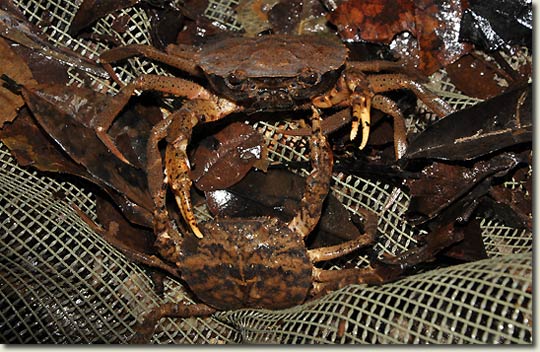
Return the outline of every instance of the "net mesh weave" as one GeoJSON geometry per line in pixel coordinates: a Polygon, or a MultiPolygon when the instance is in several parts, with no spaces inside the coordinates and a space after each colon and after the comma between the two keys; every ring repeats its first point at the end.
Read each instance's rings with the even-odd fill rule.
{"type": "MultiPolygon", "coordinates": [[[[489,259],[426,272],[380,287],[348,286],[318,300],[286,310],[272,311],[248,309],[218,313],[209,318],[161,319],[153,339],[155,343],[520,343],[532,343],[532,233],[512,228],[494,219],[481,219],[481,229],[489,259]]],[[[152,281],[141,267],[131,262],[91,230],[69,204],[74,204],[95,219],[95,202],[91,193],[77,184],[18,166],[5,146],[0,146],[0,239],[2,247],[0,289],[0,339],[7,343],[123,343],[133,335],[133,326],[149,309],[165,301],[191,300],[180,283],[170,278],[165,281],[165,293],[163,297],[154,293],[152,281]]],[[[332,192],[348,210],[358,214],[358,209],[367,208],[379,214],[378,229],[382,237],[377,244],[379,250],[395,254],[414,246],[419,231],[402,219],[410,197],[401,191],[390,207],[385,207],[394,189],[391,185],[342,174],[334,174],[332,192]]],[[[49,40],[57,46],[65,46],[94,60],[106,48],[101,44],[71,37],[65,32],[80,2],[70,1],[16,0],[16,4],[32,23],[39,24],[45,11],[52,19],[44,31],[49,40]]],[[[98,34],[113,34],[125,43],[149,43],[148,19],[143,11],[131,7],[98,21],[92,28],[98,34]],[[109,23],[122,14],[129,16],[128,31],[114,33],[109,23]]],[[[283,136],[276,131],[288,122],[277,125],[259,121],[254,124],[266,138],[270,158],[278,162],[307,160],[305,144],[301,137],[283,136]]],[[[135,58],[114,68],[122,81],[129,81],[143,73],[169,74],[165,68],[143,59],[135,58]]],[[[445,80],[443,71],[436,77],[433,89],[457,109],[474,104],[477,100],[464,96],[445,80]]],[[[233,29],[240,28],[230,9],[231,1],[210,1],[206,16],[233,29]]],[[[117,86],[95,76],[93,89],[116,92],[117,86]]],[[[73,68],[70,84],[77,85],[84,82],[73,68]]],[[[358,257],[355,265],[367,264],[367,258],[358,257]]],[[[198,212],[201,217],[208,216],[202,207],[198,212]]]]}

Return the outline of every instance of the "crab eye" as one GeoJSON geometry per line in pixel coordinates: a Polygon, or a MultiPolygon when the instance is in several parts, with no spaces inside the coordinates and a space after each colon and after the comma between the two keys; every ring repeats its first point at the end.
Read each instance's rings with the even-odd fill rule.
{"type": "Polygon", "coordinates": [[[232,88],[239,87],[244,81],[246,76],[244,72],[240,70],[236,70],[228,74],[229,75],[225,78],[226,84],[232,88]]]}
{"type": "Polygon", "coordinates": [[[301,82],[308,85],[313,85],[319,82],[319,77],[318,73],[313,71],[309,69],[305,69],[300,72],[298,77],[301,82]]]}

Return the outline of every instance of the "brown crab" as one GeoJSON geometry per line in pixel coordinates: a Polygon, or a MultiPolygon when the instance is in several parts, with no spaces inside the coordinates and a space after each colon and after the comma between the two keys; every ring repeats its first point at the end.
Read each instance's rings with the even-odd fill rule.
{"type": "MultiPolygon", "coordinates": [[[[352,283],[383,283],[383,277],[373,268],[357,268],[338,270],[325,270],[315,267],[315,263],[341,257],[373,242],[376,229],[376,220],[366,225],[366,234],[341,244],[307,250],[304,241],[319,222],[323,202],[329,191],[333,162],[330,147],[320,128],[320,119],[316,111],[312,120],[312,135],[309,142],[312,168],[311,174],[307,177],[305,190],[297,215],[288,223],[272,217],[238,218],[221,218],[200,223],[200,230],[204,236],[200,239],[190,234],[183,237],[166,216],[162,219],[164,227],[157,235],[156,245],[162,257],[174,267],[167,270],[182,278],[202,304],[167,303],[150,311],[138,327],[132,342],[140,343],[149,341],[157,323],[163,317],[180,317],[207,316],[219,310],[246,308],[282,309],[304,303],[307,299],[352,283]]],[[[155,266],[156,262],[154,258],[146,263],[155,266]]],[[[168,264],[159,263],[162,269],[168,264]]]]}
{"type": "Polygon", "coordinates": [[[395,151],[397,159],[404,154],[406,147],[406,133],[402,114],[394,102],[380,93],[403,88],[412,90],[425,104],[439,116],[444,116],[451,111],[447,104],[405,74],[397,73],[365,74],[371,72],[399,70],[400,65],[394,62],[382,61],[356,62],[348,61],[348,50],[342,42],[330,37],[311,35],[267,35],[254,38],[232,37],[209,43],[198,49],[181,45],[169,45],[166,53],[145,45],[130,45],[113,49],[103,53],[99,59],[106,66],[112,62],[139,55],[176,67],[192,75],[205,77],[209,84],[210,90],[183,78],[152,75],[143,75],[123,88],[117,95],[114,106],[104,107],[104,113],[96,126],[96,132],[103,142],[119,157],[126,161],[107,135],[107,131],[114,118],[127,102],[135,90],[153,90],[184,97],[188,99],[181,109],[173,113],[154,129],[151,140],[149,171],[156,179],[151,182],[160,182],[162,175],[162,165],[150,162],[157,156],[157,142],[163,138],[168,142],[165,166],[166,179],[170,183],[183,216],[198,237],[202,236],[193,215],[189,193],[191,185],[189,174],[189,163],[186,151],[193,126],[199,122],[215,121],[235,112],[277,111],[282,110],[308,110],[312,108],[352,107],[353,123],[350,137],[355,138],[360,124],[362,132],[361,149],[368,141],[371,107],[381,110],[394,118],[395,151]]]}

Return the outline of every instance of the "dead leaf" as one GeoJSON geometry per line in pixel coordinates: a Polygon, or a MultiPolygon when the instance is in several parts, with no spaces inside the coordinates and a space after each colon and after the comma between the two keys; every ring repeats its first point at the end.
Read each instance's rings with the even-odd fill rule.
{"type": "Polygon", "coordinates": [[[375,42],[389,43],[396,34],[404,31],[415,32],[414,4],[412,0],[401,0],[397,1],[379,0],[349,0],[341,3],[328,17],[330,22],[337,26],[338,31],[343,39],[355,41],[359,41],[363,40],[375,42]]]}
{"type": "MultiPolygon", "coordinates": [[[[1,74],[7,76],[15,81],[25,84],[32,85],[36,83],[32,77],[32,73],[22,58],[13,51],[7,41],[0,37],[0,60],[1,74]]],[[[0,86],[0,129],[6,122],[13,121],[17,115],[17,111],[24,105],[24,100],[19,94],[15,94],[4,86],[0,86]]]]}
{"type": "Polygon", "coordinates": [[[236,122],[226,126],[223,130],[212,136],[207,137],[201,141],[195,150],[192,160],[192,170],[191,177],[197,188],[203,191],[226,188],[236,183],[244,177],[247,173],[257,162],[266,160],[266,149],[263,141],[263,137],[252,127],[244,123],[236,122]]]}
{"type": "Polygon", "coordinates": [[[398,1],[382,0],[351,0],[341,3],[328,17],[330,22],[337,26],[340,36],[344,39],[351,41],[365,41],[389,44],[397,34],[407,31],[416,37],[419,47],[419,57],[418,68],[423,72],[428,75],[453,62],[470,50],[470,46],[459,41],[460,22],[462,14],[466,6],[465,0],[402,0],[398,1]]]}
{"type": "MultiPolygon", "coordinates": [[[[265,173],[258,171],[251,171],[238,183],[226,189],[205,192],[207,203],[212,214],[219,217],[246,217],[273,216],[285,222],[290,221],[298,211],[305,187],[305,178],[283,169],[272,169],[265,173]]],[[[310,236],[310,246],[317,247],[332,245],[359,237],[361,233],[353,221],[351,214],[335,196],[329,194],[324,204],[318,227],[310,236]]]]}
{"type": "Polygon", "coordinates": [[[84,0],[73,18],[69,28],[68,33],[73,36],[90,25],[91,24],[101,18],[115,11],[133,6],[140,2],[140,0],[84,0]]]}

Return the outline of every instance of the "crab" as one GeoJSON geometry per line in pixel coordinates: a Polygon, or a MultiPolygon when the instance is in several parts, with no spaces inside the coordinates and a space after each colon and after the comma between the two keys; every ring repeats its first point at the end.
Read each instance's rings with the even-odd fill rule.
{"type": "Polygon", "coordinates": [[[159,320],[164,317],[176,317],[180,318],[209,316],[217,311],[247,308],[281,309],[301,304],[314,297],[352,283],[379,284],[386,280],[375,267],[355,268],[336,270],[327,270],[315,267],[316,263],[337,258],[373,243],[375,239],[377,221],[372,216],[366,224],[365,233],[354,239],[332,246],[306,249],[305,241],[319,221],[324,200],[328,194],[332,174],[333,160],[331,149],[321,129],[319,114],[314,110],[312,121],[312,133],[309,143],[312,169],[305,182],[305,188],[298,212],[288,223],[274,217],[218,218],[199,223],[203,236],[200,240],[190,233],[182,235],[164,213],[162,227],[156,239],[156,246],[163,260],[159,262],[154,257],[147,264],[164,268],[180,277],[201,303],[190,304],[183,302],[166,303],[148,312],[141,323],[135,329],[136,333],[130,342],[137,343],[149,342],[159,320]]]}
{"type": "Polygon", "coordinates": [[[364,148],[368,140],[371,108],[379,109],[394,118],[394,147],[397,160],[404,154],[407,146],[405,126],[402,114],[396,103],[381,93],[399,89],[410,89],[435,113],[440,116],[448,115],[452,110],[444,101],[403,73],[380,73],[384,71],[398,71],[402,68],[399,63],[387,61],[375,61],[361,62],[348,61],[348,49],[341,41],[327,36],[315,35],[282,35],[272,34],[253,38],[233,37],[212,41],[199,48],[170,44],[164,53],[151,46],[136,44],[114,48],[101,54],[100,62],[111,71],[111,63],[139,55],[177,68],[189,75],[203,77],[208,83],[209,89],[185,78],[145,74],[124,86],[116,96],[114,104],[105,107],[95,126],[97,135],[117,157],[128,162],[109,137],[107,132],[115,117],[137,90],[152,90],[187,98],[183,106],[154,128],[149,149],[149,173],[157,178],[151,182],[160,182],[163,173],[162,166],[151,160],[158,160],[157,143],[160,139],[167,139],[165,170],[166,178],[172,189],[183,217],[197,236],[202,237],[193,213],[190,197],[191,180],[189,176],[190,166],[186,152],[193,127],[198,123],[215,121],[236,112],[282,111],[309,110],[313,108],[351,107],[353,119],[350,138],[355,139],[360,128],[362,137],[360,148],[364,148]]]}

